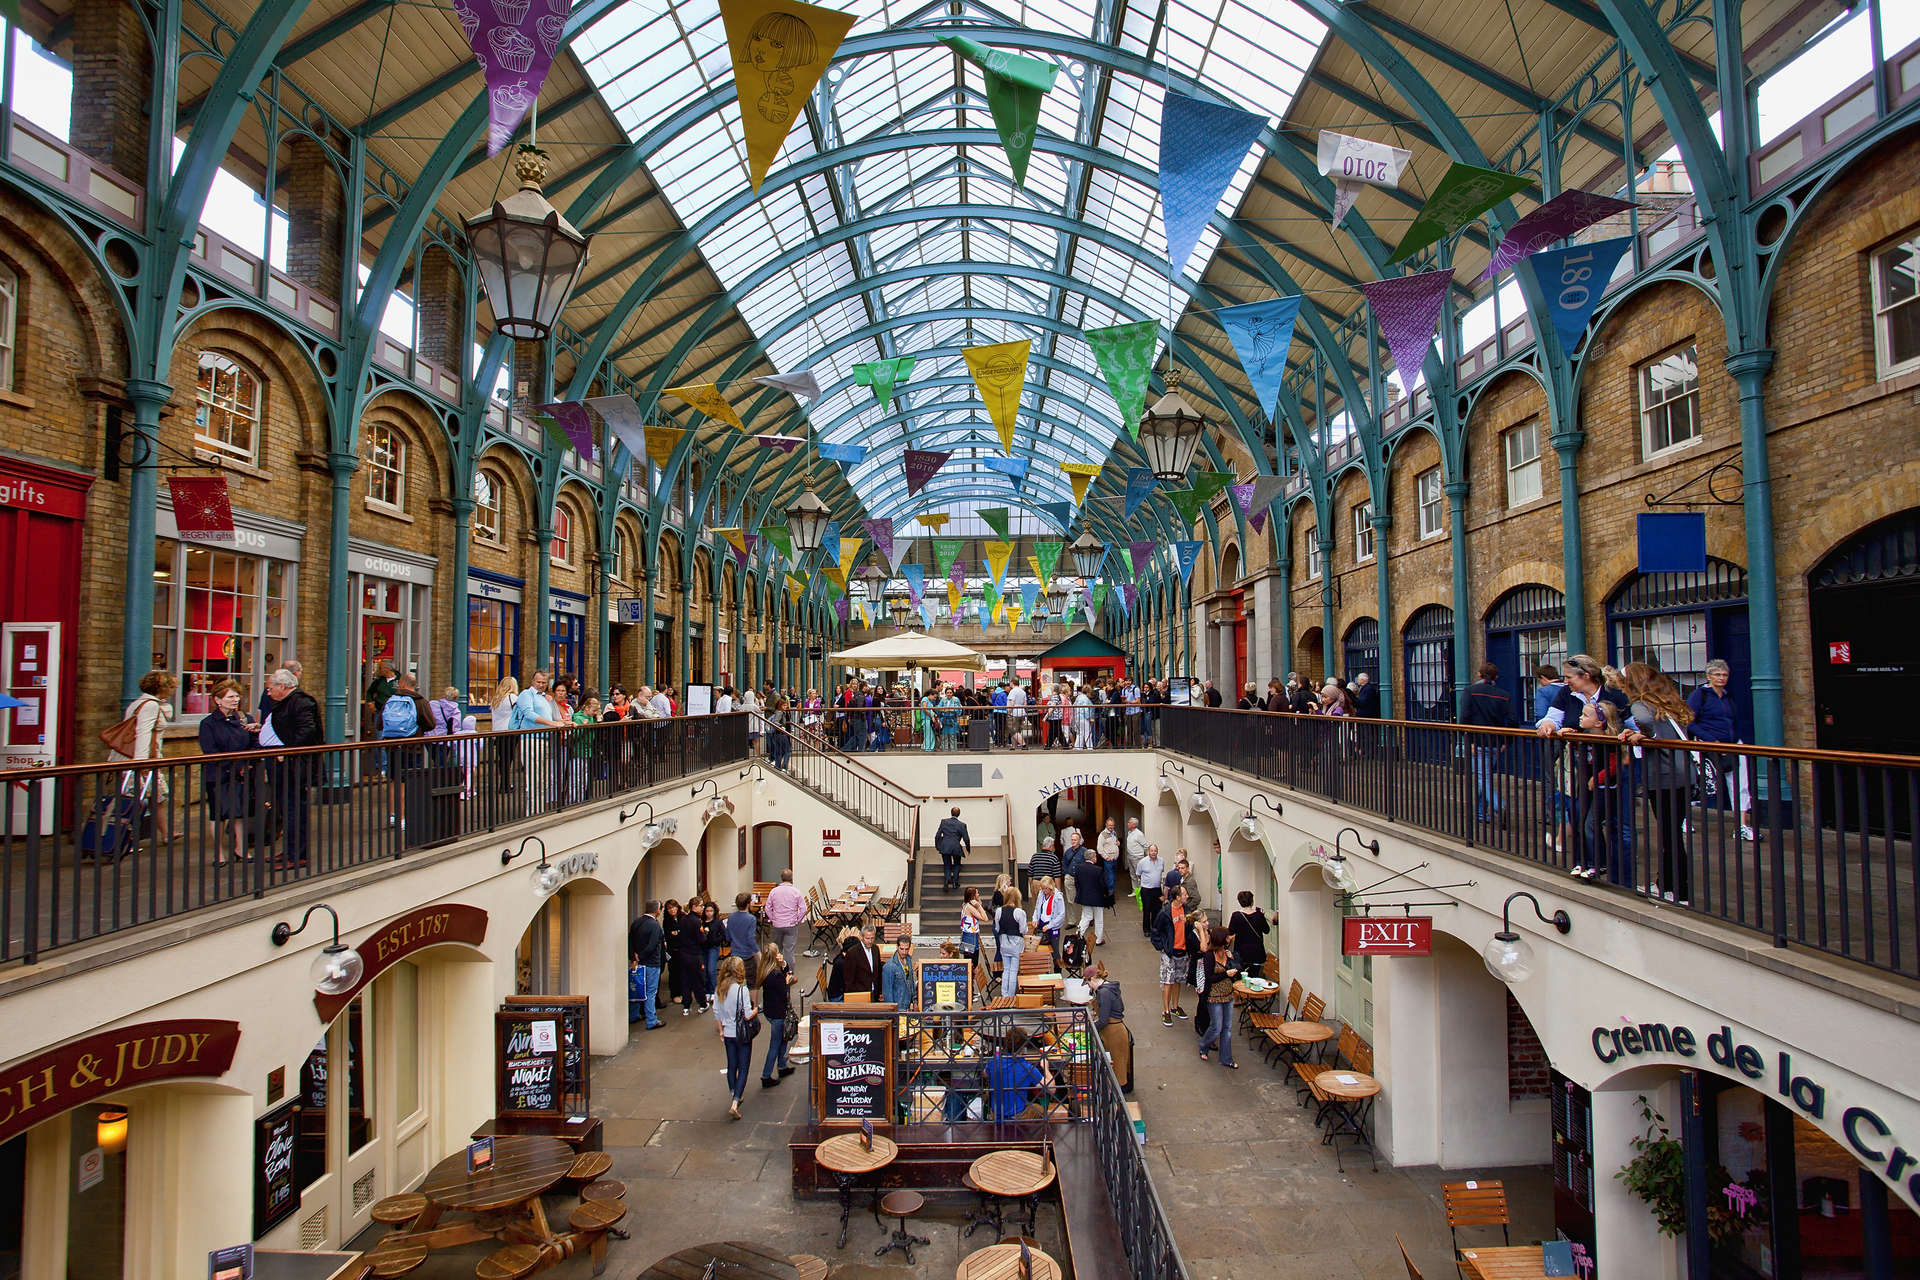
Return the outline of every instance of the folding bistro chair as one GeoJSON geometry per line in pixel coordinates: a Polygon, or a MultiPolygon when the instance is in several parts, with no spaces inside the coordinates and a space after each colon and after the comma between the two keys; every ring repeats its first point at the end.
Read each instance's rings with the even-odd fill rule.
{"type": "MultiPolygon", "coordinates": [[[[1292,1064],[1302,1060],[1304,1056],[1300,1048],[1286,1038],[1277,1026],[1265,1032],[1269,1045],[1265,1052],[1268,1063],[1290,1074],[1292,1064]]],[[[1310,1022],[1319,1021],[1325,1010],[1324,1002],[1318,995],[1308,995],[1299,1010],[1299,1017],[1289,1020],[1310,1022]]]]}
{"type": "Polygon", "coordinates": [[[839,929],[840,922],[839,917],[829,912],[827,900],[810,890],[808,894],[809,915],[806,922],[813,930],[813,935],[805,954],[811,956],[822,954],[824,947],[830,946],[839,929]]]}
{"type": "Polygon", "coordinates": [[[1424,1280],[1423,1275],[1412,1260],[1400,1238],[1396,1233],[1395,1238],[1400,1250],[1407,1273],[1408,1280],[1424,1280]]]}
{"type": "Polygon", "coordinates": [[[1456,1261],[1459,1253],[1457,1233],[1461,1227],[1489,1228],[1499,1226],[1504,1244],[1510,1245],[1510,1226],[1507,1200],[1503,1182],[1496,1180],[1475,1180],[1442,1184],[1443,1201],[1456,1261]]]}

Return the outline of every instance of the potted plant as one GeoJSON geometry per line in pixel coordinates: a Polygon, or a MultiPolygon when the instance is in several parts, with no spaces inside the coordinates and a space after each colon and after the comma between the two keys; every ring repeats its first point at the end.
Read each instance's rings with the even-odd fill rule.
{"type": "MultiPolygon", "coordinates": [[[[1631,1192],[1650,1206],[1661,1233],[1676,1239],[1686,1231],[1685,1168],[1681,1143],[1672,1136],[1667,1122],[1643,1094],[1635,1097],[1647,1130],[1629,1142],[1637,1154],[1614,1175],[1631,1192]]],[[[1766,1198],[1764,1185],[1753,1189],[1761,1193],[1752,1198],[1759,1213],[1736,1210],[1725,1191],[1734,1181],[1726,1168],[1716,1165],[1708,1170],[1708,1233],[1714,1246],[1726,1243],[1763,1218],[1766,1198]]]]}

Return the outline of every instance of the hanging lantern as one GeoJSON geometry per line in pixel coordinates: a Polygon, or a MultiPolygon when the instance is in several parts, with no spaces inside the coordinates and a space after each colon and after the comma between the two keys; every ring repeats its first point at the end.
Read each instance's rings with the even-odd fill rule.
{"type": "Polygon", "coordinates": [[[1055,578],[1048,594],[1048,609],[1053,616],[1065,623],[1071,592],[1068,582],[1061,578],[1055,578]]]}
{"type": "Polygon", "coordinates": [[[516,340],[544,340],[550,335],[579,278],[588,255],[589,238],[566,221],[545,199],[541,189],[547,173],[546,153],[524,144],[516,154],[515,168],[520,190],[487,211],[468,219],[465,224],[476,269],[494,315],[497,332],[516,340]]]}
{"type": "Polygon", "coordinates": [[[1170,371],[1167,377],[1167,393],[1143,416],[1138,439],[1155,479],[1167,483],[1185,483],[1190,465],[1206,428],[1206,420],[1179,392],[1178,373],[1170,371]]]}
{"type": "Polygon", "coordinates": [[[889,610],[894,624],[897,629],[905,629],[912,608],[905,597],[895,597],[889,604],[889,610]]]}
{"type": "Polygon", "coordinates": [[[1084,531],[1070,545],[1068,549],[1072,557],[1075,570],[1080,576],[1089,580],[1098,574],[1105,552],[1104,544],[1091,536],[1090,532],[1084,531]]]}
{"type": "Polygon", "coordinates": [[[866,598],[870,605],[877,609],[881,606],[888,579],[887,573],[876,565],[870,564],[858,576],[861,580],[866,598]]]}
{"type": "Polygon", "coordinates": [[[831,511],[812,490],[808,488],[787,511],[786,518],[792,544],[796,554],[804,554],[821,548],[827,524],[831,522],[831,511]]]}
{"type": "Polygon", "coordinates": [[[128,1112],[120,1107],[102,1108],[96,1115],[96,1145],[106,1152],[118,1152],[125,1147],[128,1134],[128,1112]]]}

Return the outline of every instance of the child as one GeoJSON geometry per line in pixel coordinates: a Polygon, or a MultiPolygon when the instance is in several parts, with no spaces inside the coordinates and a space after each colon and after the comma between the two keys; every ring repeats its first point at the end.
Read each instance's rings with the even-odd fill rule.
{"type": "Polygon", "coordinates": [[[1065,976],[1080,977],[1090,958],[1089,948],[1076,925],[1068,925],[1063,932],[1060,945],[1060,960],[1065,976]]]}
{"type": "MultiPolygon", "coordinates": [[[[1586,865],[1574,873],[1590,881],[1605,868],[1612,883],[1631,883],[1631,868],[1621,866],[1630,856],[1623,824],[1630,819],[1620,806],[1622,748],[1596,743],[1586,744],[1587,836],[1586,865]]],[[[1587,705],[1580,720],[1581,732],[1619,739],[1625,726],[1620,710],[1613,702],[1603,701],[1587,705]]]]}

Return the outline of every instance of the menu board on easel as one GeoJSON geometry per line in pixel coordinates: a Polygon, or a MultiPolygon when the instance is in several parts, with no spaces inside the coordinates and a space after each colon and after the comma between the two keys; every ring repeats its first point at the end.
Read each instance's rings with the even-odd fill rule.
{"type": "Polygon", "coordinates": [[[588,999],[584,996],[508,996],[496,1017],[496,1053],[497,1113],[504,1117],[563,1117],[587,1115],[589,1106],[588,999]]]}
{"type": "Polygon", "coordinates": [[[861,1006],[814,1006],[811,1013],[814,1098],[820,1125],[857,1125],[867,1120],[883,1124],[892,1122],[896,1023],[891,1017],[878,1018],[840,1012],[861,1006]]]}
{"type": "Polygon", "coordinates": [[[916,988],[919,994],[918,1007],[923,1010],[950,1008],[965,1010],[972,1006],[971,982],[974,964],[965,958],[924,958],[916,961],[916,988]]]}

